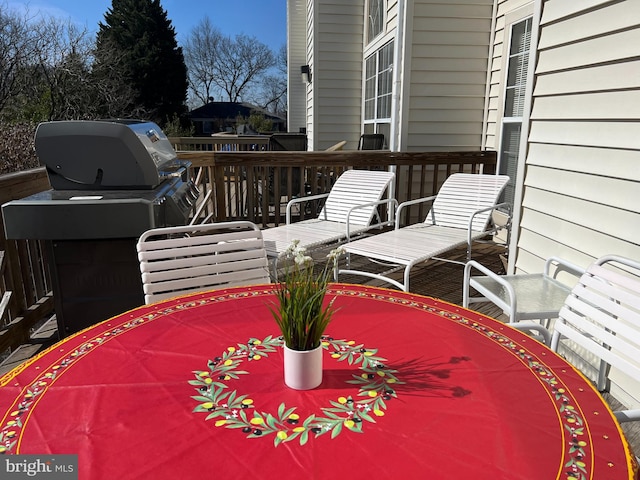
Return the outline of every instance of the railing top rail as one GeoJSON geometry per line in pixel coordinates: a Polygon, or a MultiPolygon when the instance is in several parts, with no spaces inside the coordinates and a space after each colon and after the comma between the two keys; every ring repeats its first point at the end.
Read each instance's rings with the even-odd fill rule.
{"type": "Polygon", "coordinates": [[[215,135],[208,137],[168,137],[169,142],[173,145],[179,146],[182,145],[219,145],[223,144],[234,145],[249,145],[253,144],[260,145],[269,145],[270,137],[266,135],[246,135],[224,134],[222,135],[215,135]]]}
{"type": "Polygon", "coordinates": [[[178,151],[179,158],[191,161],[194,166],[224,166],[247,165],[290,166],[354,166],[359,167],[377,165],[418,165],[438,163],[444,165],[466,163],[475,163],[494,164],[498,161],[496,151],[426,152],[356,151],[308,151],[304,152],[294,151],[206,152],[186,152],[178,151]]]}

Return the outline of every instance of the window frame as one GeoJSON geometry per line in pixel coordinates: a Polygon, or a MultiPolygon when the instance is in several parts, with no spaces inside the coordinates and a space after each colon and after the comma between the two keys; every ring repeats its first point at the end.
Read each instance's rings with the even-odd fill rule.
{"type": "Polygon", "coordinates": [[[500,137],[498,145],[498,173],[503,174],[511,173],[511,177],[501,201],[512,202],[515,206],[517,191],[517,173],[521,166],[520,149],[523,139],[524,124],[526,112],[524,111],[527,101],[531,63],[533,26],[534,20],[531,14],[510,22],[507,26],[509,34],[508,41],[505,46],[505,70],[503,87],[502,91],[503,99],[500,112],[501,119],[500,130],[500,137]],[[525,28],[524,32],[528,39],[528,47],[514,51],[514,35],[516,28],[524,24],[525,28]],[[507,131],[515,127],[520,130],[517,148],[513,148],[512,141],[509,149],[505,144],[509,136],[507,131]],[[510,85],[510,80],[513,76],[512,66],[518,67],[525,64],[526,68],[522,72],[516,73],[514,82],[510,85]],[[520,57],[525,60],[513,64],[513,60],[520,57]],[[518,94],[510,95],[510,91],[515,92],[519,90],[518,94]]]}
{"type": "Polygon", "coordinates": [[[390,133],[390,126],[393,113],[393,86],[395,39],[392,38],[365,58],[363,68],[364,75],[363,90],[363,133],[384,133],[388,140],[390,133]],[[369,64],[372,60],[374,65],[369,64]]]}
{"type": "Polygon", "coordinates": [[[386,12],[386,0],[367,0],[367,6],[365,14],[366,15],[365,22],[366,27],[365,38],[365,44],[370,44],[381,35],[385,32],[386,12]],[[372,19],[372,10],[377,9],[378,11],[373,13],[376,17],[375,23],[372,19]]]}

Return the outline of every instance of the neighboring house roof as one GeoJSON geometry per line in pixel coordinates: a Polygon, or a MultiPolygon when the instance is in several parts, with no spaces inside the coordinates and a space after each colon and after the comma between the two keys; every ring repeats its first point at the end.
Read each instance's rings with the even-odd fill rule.
{"type": "Polygon", "coordinates": [[[205,105],[191,111],[189,115],[192,120],[200,121],[216,119],[234,119],[239,116],[249,117],[252,112],[256,111],[263,114],[265,118],[279,123],[285,121],[285,119],[276,115],[272,114],[261,108],[248,103],[230,102],[210,102],[205,105]]]}

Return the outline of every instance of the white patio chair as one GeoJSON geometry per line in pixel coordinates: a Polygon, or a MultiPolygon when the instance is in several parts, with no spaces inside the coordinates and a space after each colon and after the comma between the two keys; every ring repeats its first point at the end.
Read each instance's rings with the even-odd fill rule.
{"type": "Polygon", "coordinates": [[[344,246],[350,263],[350,255],[363,256],[375,262],[392,265],[391,271],[379,273],[351,269],[348,262],[347,268],[336,270],[336,280],[340,274],[354,274],[381,280],[391,284],[404,291],[409,291],[410,271],[414,266],[467,243],[467,260],[471,260],[471,248],[472,242],[493,232],[489,227],[492,210],[498,207],[508,207],[508,204],[497,204],[500,195],[509,179],[509,176],[456,173],[447,178],[437,195],[403,202],[397,208],[395,230],[350,242],[344,246]],[[401,213],[406,206],[432,201],[432,207],[424,222],[400,228],[401,213]],[[388,276],[390,272],[404,268],[404,281],[398,281],[388,276]]]}
{"type": "Polygon", "coordinates": [[[137,243],[137,249],[146,304],[189,293],[242,285],[270,283],[270,278],[267,258],[261,231],[255,224],[247,221],[237,221],[172,227],[157,228],[144,232],[137,243]]]}
{"type": "Polygon", "coordinates": [[[380,200],[394,178],[394,173],[385,171],[347,170],[336,180],[329,193],[308,196],[291,200],[287,205],[286,214],[286,225],[262,230],[268,256],[276,261],[286,250],[294,240],[299,240],[299,246],[309,250],[336,242],[349,241],[353,235],[360,234],[375,227],[389,224],[378,219],[378,223],[372,224],[372,220],[377,214],[377,206],[387,204],[391,210],[398,204],[394,198],[380,200]],[[293,223],[291,213],[296,204],[326,198],[323,208],[317,218],[293,223]]]}
{"type": "MultiPolygon", "coordinates": [[[[551,340],[551,349],[557,352],[561,343],[569,342],[568,349],[575,347],[583,358],[588,352],[600,361],[596,384],[599,391],[607,391],[611,369],[621,372],[638,385],[640,381],[640,262],[616,255],[609,255],[600,258],[588,267],[568,296],[555,323],[551,340]]],[[[618,422],[640,421],[640,409],[614,411],[618,422]]]]}

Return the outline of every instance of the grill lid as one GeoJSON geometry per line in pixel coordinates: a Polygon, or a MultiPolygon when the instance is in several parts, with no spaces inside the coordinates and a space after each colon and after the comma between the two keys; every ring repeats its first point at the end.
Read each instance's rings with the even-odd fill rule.
{"type": "Polygon", "coordinates": [[[136,120],[106,120],[80,121],[60,121],[41,123],[36,130],[35,141],[35,149],[41,163],[46,166],[52,188],[58,190],[147,189],[155,187],[168,177],[180,174],[190,163],[179,160],[168,139],[155,123],[136,120]]]}

